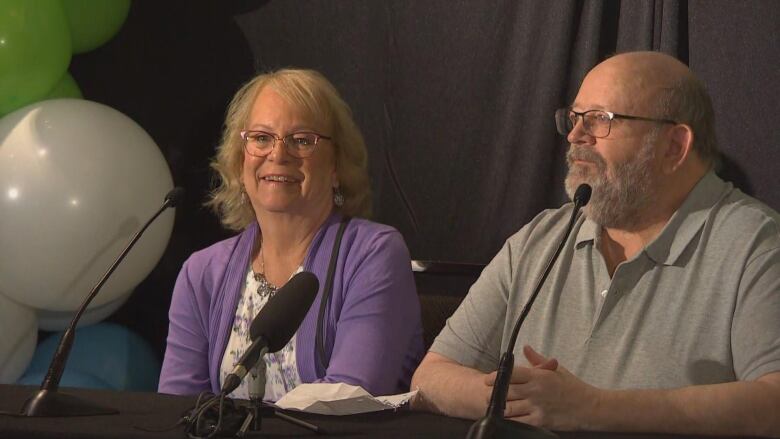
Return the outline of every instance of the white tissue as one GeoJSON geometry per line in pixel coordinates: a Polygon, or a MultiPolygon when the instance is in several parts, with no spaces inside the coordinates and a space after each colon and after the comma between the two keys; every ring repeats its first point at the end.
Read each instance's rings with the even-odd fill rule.
{"type": "Polygon", "coordinates": [[[275,403],[278,408],[302,411],[312,413],[331,415],[345,415],[377,411],[398,408],[410,400],[417,392],[417,390],[403,394],[374,397],[361,387],[342,383],[309,383],[298,386],[275,403]]]}

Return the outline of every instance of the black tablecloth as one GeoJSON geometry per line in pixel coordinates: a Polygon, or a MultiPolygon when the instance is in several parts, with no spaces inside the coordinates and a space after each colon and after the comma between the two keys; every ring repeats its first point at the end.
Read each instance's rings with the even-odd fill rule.
{"type": "MultiPolygon", "coordinates": [[[[65,418],[23,418],[4,415],[0,416],[0,439],[69,438],[139,438],[143,439],[162,438],[185,438],[184,427],[180,425],[166,431],[149,431],[173,427],[183,414],[195,405],[195,398],[148,393],[123,392],[77,389],[61,389],[62,392],[78,396],[93,402],[118,409],[119,415],[90,416],[65,418]]],[[[324,428],[330,437],[363,438],[464,438],[472,421],[404,410],[397,410],[347,416],[326,416],[291,412],[287,413],[324,428]]],[[[263,420],[261,431],[248,434],[248,438],[283,438],[314,437],[314,433],[272,416],[263,420]]],[[[0,385],[0,412],[18,412],[26,399],[38,389],[26,386],[0,385]]],[[[662,437],[667,439],[675,436],[593,433],[560,433],[561,438],[589,439],[596,438],[625,439],[662,437]]],[[[691,436],[676,436],[683,439],[691,436]]]]}

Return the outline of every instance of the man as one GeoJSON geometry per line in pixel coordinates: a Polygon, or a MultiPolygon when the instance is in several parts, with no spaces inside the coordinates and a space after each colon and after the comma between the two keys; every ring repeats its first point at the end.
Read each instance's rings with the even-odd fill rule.
{"type": "MultiPolygon", "coordinates": [[[[569,170],[565,184],[570,197],[581,182],[592,186],[592,196],[520,332],[505,417],[555,430],[584,430],[780,436],[780,215],[719,179],[711,170],[717,159],[711,103],[701,84],[681,62],[660,53],[638,52],[614,56],[589,71],[572,106],[556,112],[556,123],[571,145],[567,155],[569,170]]],[[[413,407],[473,419],[483,416],[491,393],[497,364],[518,315],[563,235],[573,204],[544,212],[507,241],[443,329],[413,377],[412,388],[420,389],[413,407]]]]}

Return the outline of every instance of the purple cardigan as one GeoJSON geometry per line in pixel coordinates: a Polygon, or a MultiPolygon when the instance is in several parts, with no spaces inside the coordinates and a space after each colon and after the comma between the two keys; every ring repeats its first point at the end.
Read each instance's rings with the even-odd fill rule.
{"type": "MultiPolygon", "coordinates": [[[[318,312],[333,244],[341,216],[335,212],[326,221],[313,239],[303,264],[304,270],[314,273],[320,281],[320,291],[297,333],[295,354],[301,382],[343,382],[361,386],[374,396],[408,391],[411,377],[424,352],[419,304],[410,264],[409,254],[401,235],[391,227],[357,218],[351,220],[345,230],[340,247],[330,303],[326,311],[325,351],[330,360],[328,369],[323,371],[316,360],[315,338],[318,312]]],[[[184,264],[175,284],[169,316],[170,322],[166,350],[159,383],[159,392],[175,394],[195,394],[206,390],[219,392],[219,370],[234,319],[240,292],[248,269],[251,250],[259,229],[255,222],[240,234],[194,253],[184,264]]]]}

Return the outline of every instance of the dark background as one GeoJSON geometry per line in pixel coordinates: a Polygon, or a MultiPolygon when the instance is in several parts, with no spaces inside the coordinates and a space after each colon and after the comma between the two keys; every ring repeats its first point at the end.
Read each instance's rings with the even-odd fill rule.
{"type": "Polygon", "coordinates": [[[178,0],[161,2],[133,1],[126,23],[114,39],[94,51],[74,56],[70,68],[85,98],[106,104],[130,116],[152,136],[168,161],[176,184],[187,188],[187,200],[177,211],[172,239],[158,266],[110,320],[125,325],[149,340],[162,357],[167,331],[167,312],[176,275],[184,260],[194,251],[230,235],[202,205],[212,181],[208,164],[218,140],[226,107],[233,93],[256,72],[290,66],[321,70],[343,94],[365,136],[369,150],[375,220],[397,227],[404,236],[414,259],[487,263],[506,238],[543,209],[564,203],[565,141],[554,132],[553,110],[569,103],[588,69],[612,53],[631,50],[659,50],[679,57],[705,81],[714,100],[720,145],[728,160],[721,174],[776,209],[780,208],[778,118],[780,2],[723,0],[539,1],[392,0],[226,1],[197,2],[178,0]]]}

